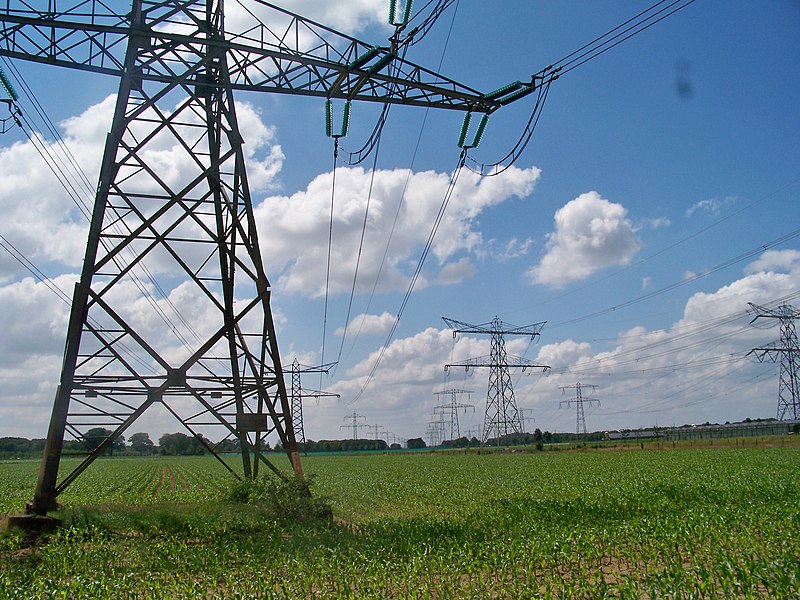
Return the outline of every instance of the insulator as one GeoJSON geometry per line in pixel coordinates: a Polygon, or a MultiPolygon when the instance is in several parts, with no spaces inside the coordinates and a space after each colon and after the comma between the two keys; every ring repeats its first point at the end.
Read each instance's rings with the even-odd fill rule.
{"type": "Polygon", "coordinates": [[[346,137],[349,131],[351,110],[351,101],[348,100],[345,104],[344,108],[342,125],[341,134],[342,137],[346,137]]]}
{"type": "Polygon", "coordinates": [[[516,81],[485,95],[486,98],[491,99],[496,99],[509,93],[519,89],[523,85],[521,81],[516,81]]]}
{"type": "Polygon", "coordinates": [[[520,89],[498,100],[498,102],[502,107],[512,102],[530,94],[534,91],[532,86],[529,86],[522,89],[520,89]]]}
{"type": "Polygon", "coordinates": [[[361,67],[378,54],[381,50],[383,49],[377,46],[374,46],[358,58],[355,59],[347,65],[348,70],[353,70],[357,69],[361,67]]]}
{"type": "Polygon", "coordinates": [[[18,100],[18,95],[10,81],[1,67],[0,68],[0,82],[5,89],[9,97],[15,102],[18,100]]]}
{"type": "Polygon", "coordinates": [[[326,136],[331,138],[332,134],[332,128],[333,110],[332,103],[331,99],[327,99],[325,105],[325,120],[326,136]]]}
{"type": "Polygon", "coordinates": [[[379,59],[373,66],[368,69],[369,74],[374,74],[380,71],[392,61],[397,57],[393,54],[391,52],[387,52],[384,56],[379,59]]]}
{"type": "Polygon", "coordinates": [[[489,115],[485,113],[482,117],[480,121],[473,140],[471,147],[475,148],[479,145],[487,125],[488,121],[489,115]]]}
{"type": "Polygon", "coordinates": [[[464,117],[457,144],[459,148],[463,148],[470,123],[471,119],[471,113],[467,112],[464,117]]]}
{"type": "Polygon", "coordinates": [[[398,21],[396,17],[397,13],[397,0],[390,0],[389,19],[389,23],[396,26],[405,25],[410,21],[413,4],[413,0],[406,0],[402,20],[398,21]]]}
{"type": "Polygon", "coordinates": [[[406,0],[406,2],[404,14],[402,24],[405,25],[410,21],[413,4],[413,0],[406,0]]]}

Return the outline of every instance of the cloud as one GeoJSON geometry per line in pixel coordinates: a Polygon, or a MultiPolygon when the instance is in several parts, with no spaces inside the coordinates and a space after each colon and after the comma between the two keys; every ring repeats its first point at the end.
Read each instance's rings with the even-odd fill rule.
{"type": "MultiPolygon", "coordinates": [[[[331,247],[330,294],[349,293],[360,251],[357,292],[370,290],[380,274],[378,291],[405,290],[429,235],[449,182],[449,174],[427,171],[415,173],[402,169],[376,171],[369,206],[363,247],[359,248],[367,203],[371,173],[360,168],[337,169],[331,247]]],[[[277,276],[277,285],[285,291],[319,298],[325,294],[329,231],[332,175],[328,172],[313,179],[305,189],[289,196],[266,197],[255,209],[267,272],[277,276]]],[[[483,242],[481,232],[475,228],[475,218],[484,211],[513,197],[525,197],[531,193],[540,173],[537,168],[521,169],[512,167],[499,177],[482,178],[468,171],[461,174],[437,233],[426,268],[417,284],[418,290],[433,279],[443,284],[460,281],[474,272],[467,258],[450,261],[458,253],[480,253],[483,242]]]]}
{"type": "Polygon", "coordinates": [[[499,244],[498,241],[493,239],[488,241],[488,251],[491,257],[499,262],[503,262],[527,255],[535,240],[529,238],[521,241],[516,238],[512,238],[503,244],[499,244]]]}
{"type": "Polygon", "coordinates": [[[646,219],[641,222],[641,225],[637,229],[645,228],[653,230],[668,227],[672,224],[669,218],[663,217],[656,218],[646,219]]]}
{"type": "Polygon", "coordinates": [[[759,259],[748,265],[745,269],[745,273],[751,274],[761,272],[793,272],[797,273],[800,268],[800,251],[790,249],[788,250],[768,250],[761,255],[759,259]]]}
{"type": "Polygon", "coordinates": [[[620,204],[612,203],[593,191],[584,194],[569,202],[555,213],[555,231],[548,235],[547,250],[540,262],[526,273],[531,282],[561,289],[569,283],[584,279],[593,273],[608,266],[628,264],[641,245],[635,235],[633,226],[626,216],[627,210],[620,204]]]}
{"type": "MultiPolygon", "coordinates": [[[[384,312],[380,315],[361,314],[354,317],[347,326],[347,332],[349,335],[360,334],[385,334],[390,330],[396,319],[396,317],[387,312],[384,312]]],[[[340,328],[336,330],[335,335],[342,336],[345,332],[345,328],[340,328]]]]}
{"type": "Polygon", "coordinates": [[[442,266],[436,282],[445,285],[458,283],[473,276],[477,271],[475,267],[468,258],[463,258],[455,262],[448,263],[442,266]]]}
{"type": "Polygon", "coordinates": [[[692,217],[695,212],[701,212],[710,215],[715,216],[719,215],[722,209],[736,202],[736,197],[726,197],[724,198],[713,198],[699,201],[686,210],[685,215],[688,218],[692,217]]]}

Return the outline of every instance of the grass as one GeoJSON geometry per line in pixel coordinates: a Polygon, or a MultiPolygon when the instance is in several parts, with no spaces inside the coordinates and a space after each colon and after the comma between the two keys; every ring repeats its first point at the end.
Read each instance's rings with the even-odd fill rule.
{"type": "MultiPolygon", "coordinates": [[[[227,499],[227,474],[211,459],[196,458],[169,461],[176,482],[185,477],[190,489],[177,484],[172,491],[153,487],[153,480],[166,465],[161,459],[103,460],[92,466],[82,487],[63,494],[69,508],[59,514],[69,525],[42,544],[26,548],[20,534],[9,533],[0,538],[0,598],[81,597],[150,598],[228,597],[233,598],[611,598],[796,598],[800,592],[800,448],[731,448],[652,452],[551,452],[528,454],[408,454],[308,457],[303,465],[312,478],[314,495],[329,500],[337,520],[307,519],[300,522],[284,519],[262,502],[242,504],[227,499]],[[128,500],[120,501],[120,487],[127,487],[128,500]]],[[[1,463],[0,483],[25,481],[26,465],[1,463]]]]}

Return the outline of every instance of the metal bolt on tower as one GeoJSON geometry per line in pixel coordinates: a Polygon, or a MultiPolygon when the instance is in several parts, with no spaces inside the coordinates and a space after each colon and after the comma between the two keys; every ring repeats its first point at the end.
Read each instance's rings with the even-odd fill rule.
{"type": "Polygon", "coordinates": [[[794,420],[800,419],[800,346],[798,342],[794,321],[800,317],[800,310],[795,309],[790,305],[782,305],[772,309],[749,303],[752,311],[756,313],[751,323],[760,318],[768,318],[777,319],[780,324],[780,340],[751,350],[748,355],[753,354],[761,362],[769,361],[776,363],[780,357],[780,368],[777,415],[778,421],[787,419],[794,420]]]}
{"type": "Polygon", "coordinates": [[[568,389],[576,389],[576,399],[561,400],[560,405],[569,407],[572,403],[576,403],[576,434],[587,434],[587,430],[584,409],[584,404],[588,404],[591,408],[593,402],[600,406],[599,400],[583,397],[582,390],[586,388],[597,389],[598,386],[591,384],[583,384],[579,383],[569,386],[561,386],[562,394],[568,389]]]}
{"type": "Polygon", "coordinates": [[[489,323],[474,325],[443,317],[444,322],[453,330],[454,337],[459,333],[468,333],[487,334],[491,336],[491,352],[489,356],[479,357],[445,365],[445,370],[455,367],[463,367],[467,370],[472,368],[485,367],[490,368],[482,443],[485,444],[493,434],[499,446],[502,437],[515,433],[522,433],[521,419],[515,398],[509,368],[520,368],[523,372],[529,369],[537,368],[546,371],[551,368],[517,356],[509,356],[506,351],[504,335],[525,335],[535,340],[546,322],[519,327],[505,323],[496,317],[489,323]]]}
{"type": "Polygon", "coordinates": [[[262,261],[233,94],[240,90],[422,106],[488,114],[521,96],[481,93],[403,59],[398,54],[421,30],[406,32],[402,18],[388,47],[382,48],[355,39],[266,2],[254,0],[248,10],[253,20],[242,32],[226,29],[223,0],[134,0],[131,9],[117,9],[118,3],[5,0],[0,8],[0,55],[118,77],[120,82],[113,119],[104,150],[81,277],[74,290],[62,368],[31,512],[44,514],[56,506],[56,498],[151,406],[160,406],[199,439],[213,425],[241,442],[243,476],[257,476],[260,463],[285,477],[260,451],[265,437],[277,433],[298,478],[302,473],[270,304],[270,286],[262,261]],[[80,440],[95,427],[108,427],[112,433],[59,482],[60,461],[65,434],[80,440]],[[179,174],[161,168],[159,158],[167,148],[182,167],[179,174]]]}

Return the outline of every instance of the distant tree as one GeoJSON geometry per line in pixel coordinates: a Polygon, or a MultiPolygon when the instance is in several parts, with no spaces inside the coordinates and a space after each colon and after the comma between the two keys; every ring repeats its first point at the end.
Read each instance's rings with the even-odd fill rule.
{"type": "MultiPolygon", "coordinates": [[[[235,452],[237,453],[241,451],[241,445],[239,439],[235,438],[228,438],[223,440],[217,445],[216,450],[219,452],[235,452]]],[[[262,449],[269,450],[269,444],[267,444],[265,449],[262,444],[262,449]]]]}
{"type": "Polygon", "coordinates": [[[543,438],[543,434],[541,430],[537,427],[534,432],[534,439],[538,444],[538,442],[542,442],[543,438]]]}
{"type": "Polygon", "coordinates": [[[394,450],[401,449],[401,445],[397,443],[392,443],[390,447],[390,448],[394,450]]]}
{"type": "Polygon", "coordinates": [[[155,446],[154,442],[150,438],[148,434],[143,432],[135,433],[129,438],[130,447],[141,455],[153,453],[155,446]]]}
{"type": "MultiPolygon", "coordinates": [[[[99,447],[103,442],[113,434],[113,431],[103,428],[98,427],[89,429],[84,436],[84,444],[92,451],[99,447]]],[[[108,450],[110,454],[113,454],[113,450],[123,450],[125,447],[124,436],[118,436],[112,443],[108,450]]]]}
{"type": "Polygon", "coordinates": [[[421,438],[413,438],[408,440],[407,441],[407,448],[412,449],[426,448],[426,442],[421,438]]]}
{"type": "Polygon", "coordinates": [[[181,433],[163,434],[159,439],[159,450],[162,455],[201,455],[205,453],[205,448],[202,442],[198,438],[181,433]]]}

